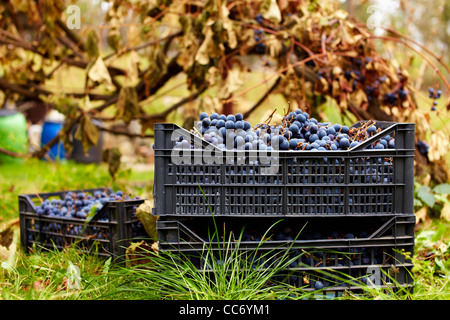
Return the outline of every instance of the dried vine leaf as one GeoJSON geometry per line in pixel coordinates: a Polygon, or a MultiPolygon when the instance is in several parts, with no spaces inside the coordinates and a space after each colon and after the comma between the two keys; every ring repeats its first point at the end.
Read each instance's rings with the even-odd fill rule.
{"type": "Polygon", "coordinates": [[[107,163],[109,172],[112,178],[114,179],[120,167],[121,161],[121,155],[122,155],[119,149],[115,147],[109,149],[105,149],[103,152],[103,161],[107,163]]]}
{"type": "Polygon", "coordinates": [[[136,216],[138,219],[142,224],[143,225],[146,232],[150,238],[155,242],[158,238],[156,226],[156,222],[158,219],[158,217],[153,215],[152,214],[153,203],[151,201],[147,200],[139,206],[136,211],[136,216]]]}
{"type": "Polygon", "coordinates": [[[219,92],[218,94],[219,98],[225,99],[227,98],[234,92],[238,89],[241,88],[245,81],[244,73],[239,69],[241,68],[234,68],[229,71],[224,85],[220,87],[219,92]]]}
{"type": "Polygon", "coordinates": [[[450,204],[446,203],[445,203],[441,212],[441,213],[440,217],[445,220],[450,221],[450,204]]]}
{"type": "Polygon", "coordinates": [[[283,48],[282,44],[278,38],[274,35],[269,35],[266,40],[265,42],[269,52],[269,55],[274,58],[278,57],[283,48]]]}
{"type": "Polygon", "coordinates": [[[134,50],[129,53],[127,64],[128,66],[126,77],[127,77],[128,84],[136,84],[139,80],[139,67],[141,62],[139,54],[135,51],[134,50]]]}
{"type": "Polygon", "coordinates": [[[232,49],[236,48],[238,43],[236,34],[232,20],[228,17],[230,13],[226,6],[226,5],[225,1],[222,6],[223,27],[227,32],[227,39],[229,47],[232,49]]]}
{"type": "Polygon", "coordinates": [[[0,234],[0,246],[2,246],[8,248],[12,242],[13,240],[14,230],[11,228],[6,228],[6,229],[1,231],[0,234]]]}
{"type": "Polygon", "coordinates": [[[88,114],[84,114],[81,119],[77,129],[75,133],[74,138],[82,142],[83,149],[86,155],[88,154],[88,150],[93,146],[97,145],[99,137],[99,130],[97,126],[93,123],[91,118],[88,114]]]}
{"type": "Polygon", "coordinates": [[[147,90],[152,89],[158,82],[161,78],[167,71],[167,63],[166,58],[162,49],[158,47],[153,49],[149,57],[149,64],[148,71],[145,73],[144,78],[146,85],[147,90]]]}
{"type": "Polygon", "coordinates": [[[114,88],[111,77],[107,68],[102,58],[99,56],[88,72],[88,76],[92,81],[102,83],[108,88],[106,89],[110,89],[114,88]]]}
{"type": "Polygon", "coordinates": [[[428,114],[422,110],[417,108],[418,109],[409,109],[405,110],[403,114],[404,114],[405,120],[416,124],[415,128],[416,136],[420,139],[424,141],[430,129],[430,127],[429,114],[428,114]]]}
{"type": "Polygon", "coordinates": [[[1,231],[0,236],[0,269],[9,269],[15,266],[16,259],[17,245],[19,238],[20,232],[18,225],[18,218],[7,224],[9,225],[1,231]]]}
{"type": "Polygon", "coordinates": [[[117,51],[120,49],[121,45],[121,35],[119,29],[116,27],[109,29],[107,35],[107,42],[111,48],[115,51],[117,51]]]}
{"type": "Polygon", "coordinates": [[[416,224],[420,223],[421,221],[426,225],[427,225],[431,222],[431,218],[428,215],[427,211],[428,207],[425,206],[419,210],[415,213],[416,217],[416,224]]]}
{"type": "Polygon", "coordinates": [[[280,22],[281,20],[281,13],[276,0],[269,0],[269,2],[270,2],[268,7],[262,14],[263,17],[268,20],[274,20],[272,21],[280,22]]]}
{"type": "Polygon", "coordinates": [[[450,143],[448,138],[444,135],[442,131],[435,131],[431,136],[430,140],[428,156],[429,160],[433,162],[438,161],[443,158],[447,154],[449,149],[450,149],[450,143]]]}
{"type": "Polygon", "coordinates": [[[151,245],[144,241],[136,243],[132,243],[126,250],[126,266],[129,267],[138,265],[147,268],[154,268],[155,264],[153,263],[151,258],[156,255],[158,255],[158,245],[156,241],[151,245]]]}
{"type": "Polygon", "coordinates": [[[206,28],[205,38],[195,55],[195,61],[199,63],[201,65],[205,65],[209,64],[210,58],[217,57],[220,53],[214,41],[213,37],[214,33],[211,27],[206,28]]]}
{"type": "Polygon", "coordinates": [[[205,94],[200,100],[200,104],[199,109],[208,113],[219,112],[222,106],[219,98],[218,97],[214,97],[209,94],[205,94]]]}
{"type": "Polygon", "coordinates": [[[128,125],[131,121],[133,119],[140,113],[140,110],[138,102],[139,101],[137,93],[135,87],[124,86],[120,91],[117,103],[116,104],[116,111],[117,109],[116,117],[122,118],[124,122],[128,125]]]}
{"type": "Polygon", "coordinates": [[[89,58],[90,57],[91,58],[98,57],[99,53],[98,42],[98,37],[94,29],[91,29],[88,34],[87,36],[86,45],[86,50],[89,58]]]}

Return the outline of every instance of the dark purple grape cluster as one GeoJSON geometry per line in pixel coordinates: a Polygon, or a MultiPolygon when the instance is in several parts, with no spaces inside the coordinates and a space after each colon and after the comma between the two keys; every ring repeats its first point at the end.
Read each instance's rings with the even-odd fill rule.
{"type": "MultiPolygon", "coordinates": [[[[343,79],[346,84],[341,86],[341,91],[346,92],[355,92],[361,89],[365,94],[368,101],[378,101],[389,106],[396,106],[407,100],[409,91],[404,85],[392,87],[387,81],[388,77],[373,68],[374,58],[367,56],[352,57],[341,67],[343,71],[343,79]],[[389,91],[383,94],[387,90],[389,91]]],[[[333,81],[337,81],[340,83],[341,72],[334,74],[334,68],[326,66],[317,71],[318,79],[316,90],[329,96],[330,92],[329,87],[332,86],[333,81]]],[[[403,85],[405,78],[400,71],[397,75],[403,85]]]]}
{"type": "Polygon", "coordinates": [[[255,32],[254,40],[255,40],[257,44],[256,43],[255,51],[260,54],[264,54],[266,50],[266,45],[264,41],[266,37],[265,38],[265,33],[261,30],[263,29],[255,29],[254,34],[255,32]]]}
{"type": "Polygon", "coordinates": [[[435,111],[436,109],[437,104],[438,104],[437,100],[441,97],[442,93],[442,91],[440,90],[436,90],[436,91],[432,88],[430,88],[428,89],[429,93],[429,98],[433,99],[433,103],[431,109],[431,111],[435,111]]]}
{"type": "MultiPolygon", "coordinates": [[[[109,226],[104,224],[109,221],[107,211],[96,218],[93,224],[85,224],[87,218],[95,216],[108,202],[116,201],[139,200],[139,196],[133,197],[119,190],[120,191],[110,193],[99,191],[93,193],[83,192],[74,192],[70,191],[60,198],[54,197],[47,199],[43,199],[40,204],[36,209],[36,213],[40,216],[48,218],[41,221],[36,221],[33,225],[34,230],[39,231],[40,235],[34,232],[30,232],[27,239],[31,242],[37,241],[46,243],[51,242],[62,247],[82,237],[86,239],[99,240],[108,240],[110,237],[109,226]],[[34,239],[37,235],[38,239],[34,239]]],[[[131,232],[133,237],[145,234],[144,229],[140,221],[132,222],[132,228],[131,232]]],[[[132,213],[134,217],[137,207],[134,207],[132,213]]]]}
{"type": "Polygon", "coordinates": [[[427,155],[429,150],[429,146],[425,141],[421,141],[419,138],[417,144],[418,149],[421,154],[426,156],[427,155]]]}
{"type": "MultiPolygon", "coordinates": [[[[227,115],[215,113],[210,115],[205,112],[201,113],[199,119],[200,120],[198,129],[204,139],[221,149],[250,150],[291,150],[295,151],[302,150],[315,150],[322,151],[345,150],[351,149],[380,132],[382,128],[377,128],[374,122],[369,122],[359,128],[355,128],[340,124],[332,124],[328,122],[319,122],[307,113],[298,109],[287,114],[280,124],[271,125],[267,124],[259,124],[253,127],[246,121],[240,113],[227,115]]],[[[395,138],[387,135],[374,142],[367,145],[366,149],[395,149],[395,138]]],[[[176,142],[176,146],[183,148],[189,148],[189,142],[181,138],[176,142]]]]}
{"type": "Polygon", "coordinates": [[[340,230],[334,229],[320,231],[318,230],[304,230],[298,225],[292,224],[288,226],[286,222],[284,226],[268,231],[262,226],[258,228],[254,227],[243,232],[242,235],[241,241],[244,242],[254,241],[259,242],[264,238],[264,240],[284,242],[301,241],[314,241],[319,240],[342,239],[368,238],[374,230],[370,229],[366,230],[362,229],[357,231],[352,231],[350,227],[346,230],[341,228],[340,230]]]}
{"type": "Polygon", "coordinates": [[[126,200],[139,199],[139,197],[130,198],[130,196],[119,190],[119,191],[108,194],[105,192],[97,191],[92,194],[84,192],[75,193],[70,191],[64,196],[64,199],[44,199],[41,204],[36,210],[36,214],[53,217],[61,217],[85,219],[91,214],[97,213],[108,201],[121,201],[126,200]]]}
{"type": "Polygon", "coordinates": [[[386,93],[385,97],[385,101],[389,106],[397,105],[399,101],[405,101],[407,97],[408,93],[408,90],[402,87],[394,91],[386,93]]]}
{"type": "Polygon", "coordinates": [[[257,14],[255,18],[256,20],[259,24],[263,24],[264,23],[264,19],[262,15],[261,14],[257,14]]]}

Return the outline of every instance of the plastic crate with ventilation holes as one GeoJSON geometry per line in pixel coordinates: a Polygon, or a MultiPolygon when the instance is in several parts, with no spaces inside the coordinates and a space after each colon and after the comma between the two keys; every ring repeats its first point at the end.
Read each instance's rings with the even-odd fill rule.
{"type": "MultiPolygon", "coordinates": [[[[136,217],[136,208],[146,200],[142,199],[134,200],[109,201],[89,220],[72,217],[43,215],[38,213],[37,208],[41,205],[41,201],[47,199],[63,199],[69,191],[35,194],[19,195],[19,211],[21,235],[21,242],[27,253],[30,249],[40,247],[60,250],[68,246],[76,246],[78,250],[91,253],[95,253],[101,256],[123,259],[127,248],[134,240],[148,237],[143,226],[136,217]]],[[[83,190],[74,190],[69,192],[75,193],[84,192],[90,194],[99,191],[110,194],[113,190],[102,188],[83,190]]]]}

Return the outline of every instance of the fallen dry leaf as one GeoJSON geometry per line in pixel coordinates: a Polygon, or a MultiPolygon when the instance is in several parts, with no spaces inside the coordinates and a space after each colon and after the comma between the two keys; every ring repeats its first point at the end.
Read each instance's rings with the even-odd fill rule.
{"type": "Polygon", "coordinates": [[[444,204],[443,209],[442,209],[440,217],[445,220],[450,221],[450,204],[446,204],[448,203],[444,204]]]}
{"type": "Polygon", "coordinates": [[[416,212],[416,224],[420,223],[421,221],[425,224],[427,224],[431,222],[431,218],[428,216],[427,211],[428,207],[424,206],[424,207],[420,209],[420,210],[416,212]]]}

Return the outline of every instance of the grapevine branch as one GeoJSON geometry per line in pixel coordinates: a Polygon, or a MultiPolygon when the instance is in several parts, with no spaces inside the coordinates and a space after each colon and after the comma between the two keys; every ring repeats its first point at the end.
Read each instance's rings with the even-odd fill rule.
{"type": "Polygon", "coordinates": [[[25,154],[14,152],[0,147],[0,154],[4,154],[12,157],[19,158],[23,158],[28,156],[25,154]]]}
{"type": "Polygon", "coordinates": [[[278,77],[274,83],[259,100],[248,110],[243,114],[244,118],[248,118],[267,98],[270,94],[274,91],[281,81],[281,77],[278,77]]]}
{"type": "MultiPolygon", "coordinates": [[[[443,61],[442,56],[438,57],[435,53],[430,50],[425,46],[421,44],[407,36],[391,28],[380,26],[376,26],[387,31],[397,36],[402,38],[411,43],[417,46],[433,57],[435,59],[445,68],[448,73],[450,73],[450,66],[449,66],[443,61]]],[[[367,28],[367,25],[363,24],[364,23],[359,23],[358,26],[362,26],[367,28]]],[[[410,47],[410,48],[414,50],[414,49],[410,47]]]]}
{"type": "Polygon", "coordinates": [[[139,118],[141,119],[148,120],[166,118],[169,114],[185,104],[194,100],[200,96],[208,87],[209,86],[205,85],[195,93],[181,100],[166,110],[160,113],[156,114],[144,115],[139,118]]]}
{"type": "Polygon", "coordinates": [[[442,74],[441,70],[434,65],[432,61],[421,52],[415,49],[415,48],[405,41],[400,39],[387,36],[376,36],[372,35],[374,36],[370,36],[370,38],[377,39],[392,41],[400,43],[406,46],[417,53],[418,54],[428,63],[439,76],[441,78],[448,90],[450,90],[450,85],[443,74],[442,74]]]}
{"type": "Polygon", "coordinates": [[[280,70],[269,76],[263,80],[247,88],[240,92],[235,96],[229,99],[224,100],[223,102],[225,103],[232,102],[233,99],[237,97],[241,96],[246,93],[263,84],[267,83],[272,78],[285,72],[290,68],[294,68],[314,59],[318,57],[322,57],[326,55],[323,53],[319,53],[299,61],[293,64],[290,64],[286,67],[280,70]]]}

